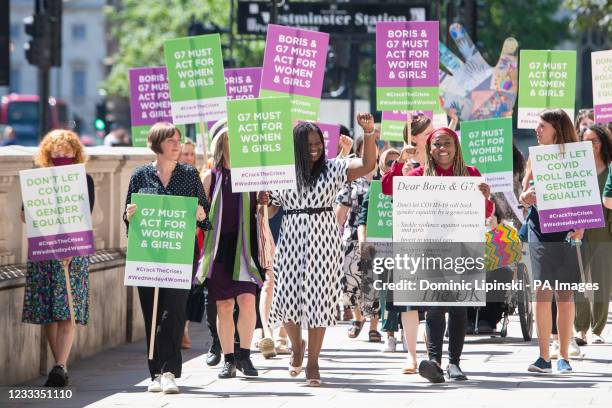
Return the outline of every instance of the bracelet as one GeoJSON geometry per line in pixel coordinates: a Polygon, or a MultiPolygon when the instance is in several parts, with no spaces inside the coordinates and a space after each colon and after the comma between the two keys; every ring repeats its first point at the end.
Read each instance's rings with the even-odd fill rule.
{"type": "Polygon", "coordinates": [[[370,132],[365,132],[365,129],[364,132],[364,136],[371,136],[375,134],[375,130],[373,130],[370,132]]]}

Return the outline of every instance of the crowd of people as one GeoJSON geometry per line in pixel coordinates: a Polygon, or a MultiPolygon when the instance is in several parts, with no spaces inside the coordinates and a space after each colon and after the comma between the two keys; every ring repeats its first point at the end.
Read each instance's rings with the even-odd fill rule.
{"type": "MultiPolygon", "coordinates": [[[[148,346],[155,335],[153,358],[149,360],[150,392],[177,393],[182,369],[181,349],[192,346],[188,323],[206,321],[212,340],[205,363],[210,366],[220,365],[219,379],[235,378],[237,370],[249,377],[260,375],[250,356],[253,339],[265,359],[288,353],[288,375],[298,378],[304,370],[307,385],[315,387],[323,384],[318,363],[327,327],[335,325],[340,304],[344,307],[346,320],[351,320],[347,336],[356,339],[369,319],[368,341],[381,344],[383,352],[396,352],[399,331],[408,357],[402,373],[419,374],[433,383],[468,380],[460,365],[468,323],[467,306],[438,307],[397,306],[363,290],[360,243],[364,242],[371,180],[381,179],[383,193],[393,196],[393,178],[397,176],[481,176],[478,168],[465,164],[454,119],[447,127],[434,128],[430,118],[417,112],[405,124],[403,145],[380,142],[380,127],[369,112],[356,116],[360,130],[354,141],[346,128],[341,133],[337,158],[326,158],[324,136],[316,124],[306,122],[295,125],[293,135],[297,189],[243,193],[232,192],[230,147],[231,139],[225,119],[210,128],[212,158],[197,170],[195,145],[189,139],[182,145],[180,130],[169,122],[153,125],[147,140],[156,160],[136,169],[130,181],[122,218],[127,227],[138,209],[131,199],[133,193],[167,194],[197,198],[197,229],[193,242],[192,290],[159,288],[156,327],[152,327],[153,287],[138,287],[148,346]],[[419,322],[424,321],[427,356],[419,364],[416,353],[419,322]],[[448,365],[443,370],[443,340],[448,331],[448,365]]],[[[538,288],[534,298],[539,350],[536,360],[527,369],[533,372],[552,372],[551,358],[557,358],[557,372],[571,373],[571,357],[577,342],[605,343],[602,333],[607,318],[611,284],[610,276],[612,232],[612,134],[609,127],[594,124],[592,111],[581,111],[574,125],[563,109],[541,111],[536,131],[537,145],[566,144],[582,140],[592,142],[599,184],[605,207],[605,228],[545,233],[540,228],[531,164],[514,146],[514,197],[523,206],[524,218],[509,210],[503,194],[491,194],[488,184],[479,184],[485,205],[485,225],[507,223],[526,232],[534,278],[578,282],[577,252],[569,247],[577,240],[588,242],[583,261],[601,287],[593,301],[574,301],[574,292],[538,288]]],[[[28,263],[22,321],[43,325],[56,363],[45,382],[47,386],[62,387],[68,384],[67,362],[75,331],[68,310],[64,269],[68,267],[74,301],[74,319],[85,326],[88,319],[88,257],[28,263]]],[[[76,133],[58,129],[44,136],[36,160],[41,167],[83,163],[88,159],[76,133]]],[[[94,205],[93,180],[88,176],[90,206],[94,205]]]]}

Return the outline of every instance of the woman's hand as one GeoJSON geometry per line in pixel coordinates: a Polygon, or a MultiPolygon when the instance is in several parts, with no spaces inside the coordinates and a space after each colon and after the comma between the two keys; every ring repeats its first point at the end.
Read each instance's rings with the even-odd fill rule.
{"type": "Polygon", "coordinates": [[[482,193],[487,201],[490,197],[490,187],[489,185],[485,183],[482,183],[478,185],[478,188],[482,193]]]}
{"type": "Polygon", "coordinates": [[[520,195],[520,201],[524,204],[529,207],[535,204],[536,202],[536,196],[535,189],[532,185],[532,187],[530,187],[520,195]]]}
{"type": "Polygon", "coordinates": [[[571,239],[576,241],[584,239],[583,238],[585,229],[578,229],[574,231],[569,233],[568,236],[571,239]]]}
{"type": "Polygon", "coordinates": [[[359,125],[364,131],[367,134],[372,134],[374,131],[374,120],[372,114],[368,113],[358,113],[357,116],[357,121],[359,125]]]}
{"type": "Polygon", "coordinates": [[[196,217],[197,221],[201,221],[205,220],[207,215],[204,209],[201,205],[198,205],[196,213],[196,217]]]}
{"type": "Polygon", "coordinates": [[[259,191],[257,195],[257,201],[259,205],[261,205],[268,206],[270,202],[269,197],[269,193],[265,191],[259,191]]]}
{"type": "Polygon", "coordinates": [[[125,211],[127,220],[129,223],[131,219],[136,212],[137,208],[137,205],[135,204],[128,204],[125,211]]]}
{"type": "Polygon", "coordinates": [[[397,161],[400,163],[404,163],[415,157],[416,153],[416,147],[414,146],[408,145],[404,145],[404,146],[401,152],[400,151],[400,156],[397,161]]]}
{"type": "Polygon", "coordinates": [[[348,155],[353,145],[353,140],[348,136],[341,134],[340,137],[339,142],[340,150],[339,155],[342,156],[348,155]]]}

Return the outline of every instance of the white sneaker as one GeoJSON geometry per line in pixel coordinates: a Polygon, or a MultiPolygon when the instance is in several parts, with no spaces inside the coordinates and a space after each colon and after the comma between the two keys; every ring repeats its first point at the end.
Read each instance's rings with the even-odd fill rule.
{"type": "Polygon", "coordinates": [[[596,334],[592,334],[591,339],[591,343],[594,344],[603,344],[605,343],[605,339],[601,336],[596,334]]]}
{"type": "Polygon", "coordinates": [[[148,392],[162,392],[161,379],[161,375],[157,374],[148,386],[148,392]]]}
{"type": "Polygon", "coordinates": [[[572,338],[569,344],[569,354],[572,358],[573,357],[581,356],[581,352],[580,348],[577,344],[575,338],[572,337],[572,338]]]}
{"type": "Polygon", "coordinates": [[[550,359],[557,359],[559,354],[559,344],[557,341],[553,341],[550,347],[549,351],[549,355],[550,359]]]}
{"type": "Polygon", "coordinates": [[[396,352],[397,344],[397,340],[393,337],[387,337],[383,346],[382,351],[384,353],[392,353],[396,352]]]}
{"type": "Polygon", "coordinates": [[[161,381],[161,386],[164,394],[175,394],[179,393],[179,387],[176,385],[174,373],[167,372],[162,374],[161,381]]]}

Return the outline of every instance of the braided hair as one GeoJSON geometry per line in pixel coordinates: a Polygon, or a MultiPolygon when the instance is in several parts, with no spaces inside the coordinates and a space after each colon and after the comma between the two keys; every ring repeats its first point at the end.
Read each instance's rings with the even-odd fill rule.
{"type": "Polygon", "coordinates": [[[453,160],[453,165],[452,167],[454,176],[470,176],[464,161],[458,136],[454,131],[448,128],[442,127],[443,128],[438,128],[433,131],[428,138],[426,144],[426,158],[424,168],[424,176],[436,176],[435,168],[436,164],[431,154],[431,143],[436,136],[443,135],[447,135],[453,138],[455,145],[455,156],[453,160]]]}
{"type": "Polygon", "coordinates": [[[297,186],[300,193],[310,188],[315,186],[319,176],[327,171],[327,166],[325,152],[320,156],[311,169],[310,165],[309,148],[309,134],[314,133],[320,137],[321,143],[325,146],[324,138],[322,132],[318,126],[309,122],[301,122],[293,128],[294,148],[297,186]]]}

